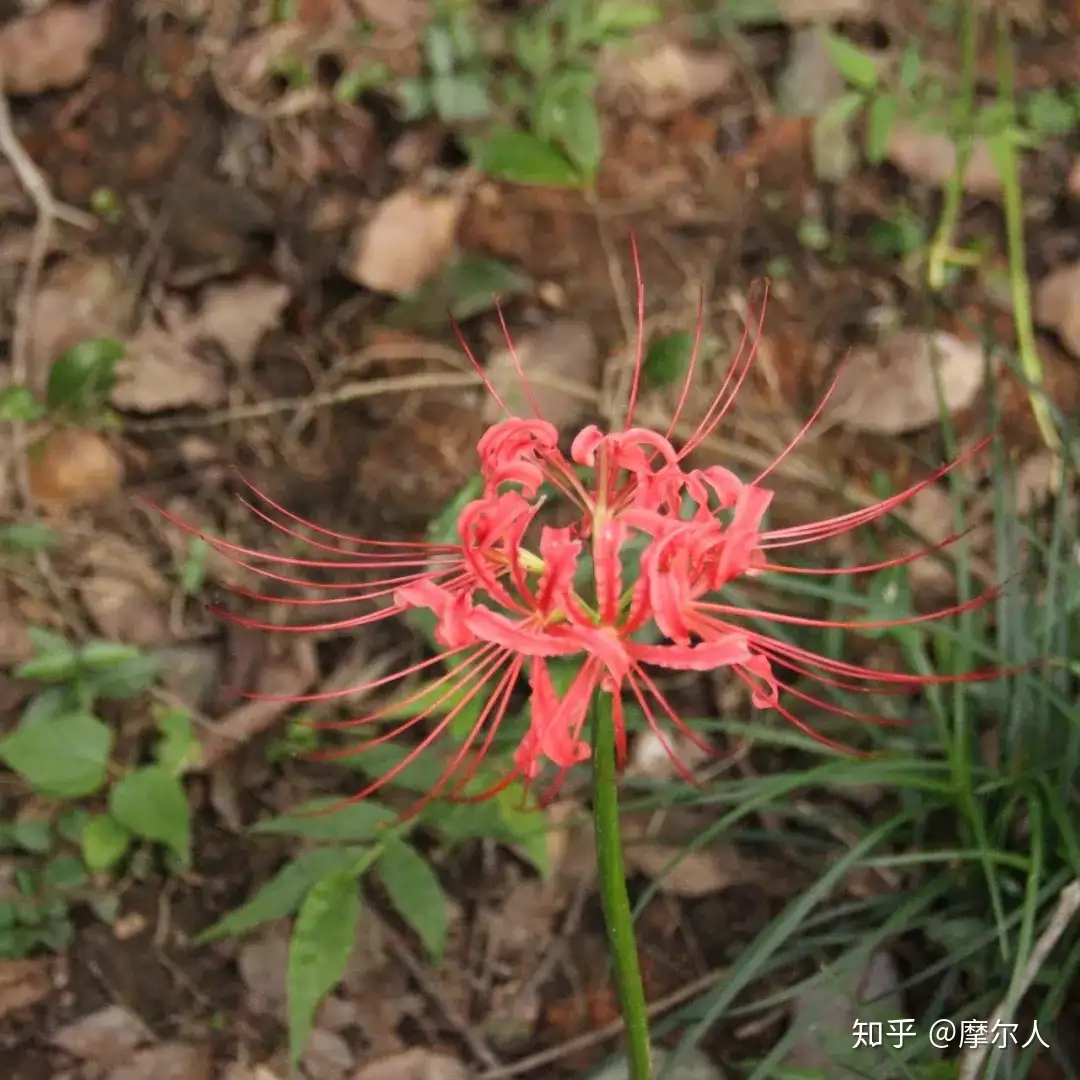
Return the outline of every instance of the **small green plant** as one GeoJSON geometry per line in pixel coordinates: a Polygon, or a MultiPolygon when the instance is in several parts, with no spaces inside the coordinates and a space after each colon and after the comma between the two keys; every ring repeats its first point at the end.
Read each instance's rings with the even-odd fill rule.
{"type": "Polygon", "coordinates": [[[822,119],[821,123],[847,123],[865,112],[865,154],[872,163],[883,161],[897,119],[913,120],[925,131],[945,135],[956,145],[955,165],[944,191],[945,199],[937,229],[926,250],[926,280],[936,292],[949,285],[951,267],[979,265],[982,251],[958,249],[955,242],[963,201],[965,176],[978,138],[984,140],[1001,182],[1005,212],[1012,306],[1021,369],[1030,386],[1030,404],[1045,443],[1050,449],[1059,449],[1058,431],[1042,391],[1043,369],[1036,345],[1025,250],[1023,199],[1018,158],[1022,151],[1040,147],[1048,137],[1069,133],[1080,121],[1080,92],[1074,87],[1061,91],[1049,87],[1020,102],[1015,93],[1012,44],[1007,19],[997,20],[998,88],[993,100],[983,100],[977,92],[977,63],[980,26],[978,4],[942,4],[939,16],[950,21],[958,35],[961,61],[955,86],[948,76],[923,64],[918,40],[911,40],[893,71],[843,36],[826,31],[826,44],[835,66],[850,87],[822,119]]]}
{"type": "Polygon", "coordinates": [[[43,397],[39,398],[31,389],[19,383],[12,383],[0,390],[0,423],[27,423],[40,421],[85,427],[106,426],[113,421],[108,402],[116,382],[116,365],[124,354],[124,346],[113,339],[95,339],[81,342],[66,351],[52,364],[43,397]]]}
{"type": "Polygon", "coordinates": [[[156,658],[129,646],[96,640],[78,648],[51,631],[35,628],[29,632],[37,655],[16,669],[16,676],[48,684],[25,706],[15,729],[0,739],[0,762],[19,775],[35,796],[57,807],[55,815],[45,820],[0,824],[0,846],[14,847],[36,864],[24,867],[16,883],[21,898],[0,904],[0,952],[22,955],[36,947],[59,947],[68,931],[67,910],[76,901],[88,901],[103,918],[115,914],[116,905],[107,876],[122,869],[138,877],[149,867],[142,844],[163,849],[172,868],[184,871],[190,864],[191,812],[181,778],[198,761],[198,745],[188,714],[175,708],[154,710],[156,733],[150,761],[129,766],[114,760],[115,736],[113,726],[98,713],[102,703],[135,698],[146,692],[157,672],[156,658]]]}

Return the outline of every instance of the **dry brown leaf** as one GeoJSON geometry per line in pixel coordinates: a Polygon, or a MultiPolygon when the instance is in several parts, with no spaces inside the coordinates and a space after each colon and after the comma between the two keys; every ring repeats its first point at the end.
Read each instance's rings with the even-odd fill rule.
{"type": "MultiPolygon", "coordinates": [[[[905,539],[896,555],[905,555],[944,542],[954,531],[953,499],[942,487],[930,486],[917,492],[903,504],[909,525],[923,540],[905,539]]],[[[948,593],[954,584],[955,576],[948,563],[934,557],[918,558],[907,565],[908,576],[916,601],[925,596],[938,596],[948,593]]]]}
{"type": "Polygon", "coordinates": [[[302,1070],[309,1080],[340,1080],[354,1067],[354,1057],[347,1044],[341,1036],[329,1031],[317,1027],[311,1032],[301,1060],[302,1070]]]}
{"type": "Polygon", "coordinates": [[[1071,168],[1067,179],[1066,186],[1067,193],[1073,200],[1080,200],[1080,158],[1076,158],[1071,168]]]}
{"type": "Polygon", "coordinates": [[[112,1070],[108,1075],[108,1080],[212,1080],[213,1070],[209,1047],[198,1047],[179,1042],[169,1042],[137,1052],[131,1061],[112,1070]]]}
{"type": "Polygon", "coordinates": [[[93,54],[106,36],[109,14],[107,0],[101,0],[88,4],[67,3],[60,0],[36,12],[10,21],[0,28],[0,83],[6,93],[29,95],[68,87],[84,78],[89,70],[93,54]]]}
{"type": "Polygon", "coordinates": [[[606,103],[617,107],[627,103],[648,119],[659,120],[726,89],[731,82],[737,69],[733,56],[715,49],[705,50],[695,49],[649,35],[635,48],[612,48],[606,52],[601,62],[601,96],[606,103]]]}
{"type": "MultiPolygon", "coordinates": [[[[943,185],[950,180],[956,167],[957,150],[955,141],[946,135],[922,130],[919,126],[900,123],[894,126],[890,134],[886,149],[886,159],[912,178],[937,186],[943,185]]],[[[965,191],[973,195],[988,197],[999,195],[1002,189],[1001,178],[995,165],[986,138],[976,138],[973,142],[971,155],[965,170],[963,185],[965,191]]]]}
{"type": "Polygon", "coordinates": [[[202,293],[198,314],[190,321],[194,338],[211,340],[217,343],[238,367],[248,367],[254,360],[257,348],[263,336],[278,325],[290,300],[291,292],[288,286],[281,282],[253,277],[230,283],[211,285],[202,293]]]}
{"type": "Polygon", "coordinates": [[[953,414],[970,406],[984,382],[984,351],[979,343],[966,341],[946,331],[924,331],[901,329],[884,338],[874,347],[858,347],[846,359],[826,412],[830,420],[842,423],[851,430],[884,435],[904,434],[929,425],[939,420],[941,413],[938,384],[946,412],[953,414]]]}
{"type": "Polygon", "coordinates": [[[211,408],[223,402],[228,387],[221,365],[202,353],[201,346],[209,341],[218,344],[237,366],[245,367],[251,364],[262,336],[279,322],[290,295],[287,286],[257,278],[208,288],[197,311],[191,311],[183,301],[174,298],[161,307],[161,322],[150,319],[127,344],[126,356],[117,367],[118,382],[111,399],[115,407],[147,414],[190,405],[211,408]]]}
{"type": "Polygon", "coordinates": [[[15,667],[34,656],[34,648],[27,630],[27,620],[21,617],[15,603],[5,596],[0,595],[0,667],[15,667]]]}
{"type": "Polygon", "coordinates": [[[104,258],[80,257],[63,262],[45,277],[34,300],[29,328],[29,352],[30,382],[35,388],[43,389],[50,364],[64,351],[86,339],[121,337],[135,299],[122,266],[104,258]]]}
{"type": "Polygon", "coordinates": [[[351,1080],[469,1080],[469,1073],[464,1064],[452,1057],[422,1048],[413,1048],[404,1052],[387,1057],[363,1066],[353,1074],[351,1080]]]}
{"type": "Polygon", "coordinates": [[[35,1005],[46,998],[51,990],[50,961],[43,957],[0,961],[0,1017],[35,1005]]]}
{"type": "Polygon", "coordinates": [[[374,291],[400,296],[414,292],[438,269],[451,252],[458,223],[465,207],[465,197],[459,192],[429,195],[417,189],[405,188],[379,203],[370,219],[355,230],[350,246],[352,254],[343,269],[351,281],[374,291]]]}
{"type": "Polygon", "coordinates": [[[1080,358],[1080,267],[1080,260],[1058,267],[1039,282],[1035,289],[1035,315],[1039,323],[1057,332],[1065,346],[1074,357],[1080,358]]]}
{"type": "Polygon", "coordinates": [[[124,470],[121,460],[104,438],[93,432],[73,428],[53,431],[33,445],[28,452],[28,478],[30,495],[37,504],[50,510],[63,510],[94,503],[117,491],[122,483],[124,470]]]}
{"type": "Polygon", "coordinates": [[[627,770],[627,776],[640,776],[655,780],[671,779],[688,771],[692,771],[707,759],[707,755],[700,745],[676,732],[665,734],[664,738],[650,730],[639,734],[633,745],[627,770]]]}
{"type": "MultiPolygon", "coordinates": [[[[568,427],[577,422],[588,409],[588,390],[596,388],[601,372],[601,358],[592,330],[586,322],[563,318],[537,330],[525,333],[515,341],[513,349],[506,347],[495,352],[487,361],[486,370],[490,382],[510,412],[515,415],[531,416],[534,402],[539,414],[557,427],[568,427]],[[584,393],[574,394],[558,387],[558,383],[581,387],[584,393]],[[522,373],[528,383],[531,399],[522,382],[522,373]]],[[[485,400],[484,409],[485,420],[491,424],[502,416],[502,409],[490,394],[485,400]]]]}
{"type": "Polygon", "coordinates": [[[757,876],[734,848],[727,846],[714,846],[692,851],[661,843],[627,842],[625,858],[628,867],[658,881],[661,891],[670,895],[686,898],[698,898],[720,892],[734,884],[743,883],[757,876]]]}
{"type": "Polygon", "coordinates": [[[121,1005],[109,1005],[62,1027],[52,1037],[52,1042],[72,1056],[107,1067],[114,1067],[130,1060],[138,1046],[152,1041],[152,1034],[138,1017],[121,1005]]]}
{"type": "Polygon", "coordinates": [[[79,586],[79,594],[92,620],[107,638],[147,648],[163,645],[171,640],[167,610],[169,589],[144,552],[119,536],[103,534],[92,539],[83,557],[86,576],[79,586]]]}

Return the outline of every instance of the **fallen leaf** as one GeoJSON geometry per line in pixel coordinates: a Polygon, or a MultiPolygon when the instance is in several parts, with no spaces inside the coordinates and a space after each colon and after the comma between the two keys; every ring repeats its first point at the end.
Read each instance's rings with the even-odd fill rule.
{"type": "Polygon", "coordinates": [[[774,0],[776,2],[761,6],[760,10],[768,22],[780,22],[790,25],[805,25],[822,23],[855,22],[872,19],[876,12],[874,0],[774,0]]]}
{"type": "MultiPolygon", "coordinates": [[[[491,384],[511,414],[522,416],[532,415],[534,404],[538,413],[557,427],[567,427],[575,423],[589,409],[589,391],[596,388],[601,372],[601,357],[591,328],[586,322],[570,319],[560,319],[536,330],[525,333],[510,347],[502,348],[491,355],[485,367],[491,384]]],[[[485,400],[484,409],[485,420],[492,424],[504,414],[499,405],[490,394],[485,400]]]]}
{"type": "Polygon", "coordinates": [[[43,957],[0,961],[0,1017],[32,1006],[45,999],[51,992],[50,961],[43,957]]]}
{"type": "Polygon", "coordinates": [[[1043,450],[1025,459],[1017,471],[1014,481],[1014,498],[1013,513],[1018,517],[1024,517],[1049,502],[1052,497],[1061,488],[1062,472],[1062,463],[1057,454],[1049,450],[1043,450]]]}
{"type": "Polygon", "coordinates": [[[170,1042],[137,1052],[131,1061],[112,1070],[108,1075],[108,1080],[212,1080],[212,1061],[209,1049],[178,1042],[170,1042]]]}
{"type": "Polygon", "coordinates": [[[28,484],[31,497],[45,509],[61,510],[92,504],[117,491],[123,481],[124,469],[120,458],[102,436],[82,429],[71,428],[55,430],[30,447],[28,454],[28,484]]]}
{"type": "Polygon", "coordinates": [[[301,1060],[302,1070],[310,1080],[340,1080],[354,1066],[354,1057],[342,1036],[316,1027],[311,1033],[301,1060]]]}
{"type": "Polygon", "coordinates": [[[900,329],[883,338],[875,347],[857,347],[847,357],[825,414],[851,430],[883,435],[905,434],[939,421],[942,403],[947,414],[955,414],[971,405],[984,382],[985,354],[979,342],[963,340],[948,332],[900,329]]]}
{"type": "Polygon", "coordinates": [[[1035,317],[1040,324],[1057,332],[1065,346],[1074,357],[1080,358],[1080,304],[1076,301],[1080,293],[1080,260],[1058,267],[1038,283],[1035,289],[1035,317]]]}
{"type": "MultiPolygon", "coordinates": [[[[908,523],[922,539],[909,538],[902,541],[896,553],[898,557],[945,542],[955,531],[953,501],[949,493],[938,485],[921,489],[905,502],[904,507],[908,523]]],[[[954,587],[955,575],[949,563],[933,556],[913,560],[907,566],[908,577],[916,603],[923,597],[945,595],[954,587]]]]}
{"type": "Polygon", "coordinates": [[[199,311],[191,326],[196,338],[214,340],[239,368],[250,366],[263,335],[278,325],[291,297],[291,290],[284,283],[253,277],[230,283],[211,285],[202,293],[199,311]]]}
{"type": "Polygon", "coordinates": [[[291,294],[284,284],[254,278],[207,288],[198,309],[191,311],[181,299],[173,298],[162,307],[159,322],[151,317],[128,343],[125,357],[117,366],[118,383],[112,395],[112,404],[121,409],[149,413],[193,405],[210,409],[225,399],[227,384],[221,365],[203,354],[200,346],[214,341],[238,367],[249,367],[263,334],[278,324],[291,294]]]}
{"type": "Polygon", "coordinates": [[[651,34],[643,37],[637,46],[611,48],[606,50],[601,62],[601,98],[608,105],[620,106],[627,103],[647,119],[661,120],[699,101],[717,95],[729,86],[737,69],[733,55],[714,49],[703,50],[660,39],[651,34]]]}
{"type": "Polygon", "coordinates": [[[152,1035],[140,1019],[122,1005],[109,1005],[66,1025],[52,1035],[52,1042],[72,1056],[107,1067],[114,1067],[129,1061],[138,1047],[152,1040],[152,1035]]]}
{"type": "Polygon", "coordinates": [[[890,1075],[891,1056],[879,1046],[853,1048],[853,1030],[857,1020],[887,1022],[905,1015],[897,967],[888,953],[878,951],[860,968],[849,963],[839,969],[826,969],[822,979],[801,990],[794,1000],[791,1029],[798,1032],[795,1043],[782,1062],[791,1070],[819,1071],[837,1080],[853,1080],[857,1077],[890,1075]]]}
{"type": "Polygon", "coordinates": [[[675,732],[662,737],[653,731],[647,730],[639,735],[633,743],[626,775],[644,777],[654,780],[672,779],[687,771],[691,772],[708,758],[706,753],[698,743],[675,732]]]}
{"type": "Polygon", "coordinates": [[[6,23],[0,30],[0,83],[6,93],[28,95],[66,88],[83,79],[88,73],[94,52],[103,41],[108,28],[109,6],[106,0],[83,5],[60,1],[6,23]]]}
{"type": "Polygon", "coordinates": [[[135,298],[122,265],[105,258],[79,257],[61,263],[45,277],[35,297],[29,322],[28,363],[31,370],[30,384],[39,389],[43,388],[51,363],[65,351],[84,340],[121,337],[135,298]]]}
{"type": "Polygon", "coordinates": [[[94,538],[84,552],[82,559],[85,576],[78,588],[80,597],[96,627],[108,639],[147,648],[160,646],[172,640],[168,618],[169,588],[145,553],[121,537],[102,533],[94,538]]]}
{"type": "Polygon", "coordinates": [[[469,1072],[461,1062],[452,1057],[421,1048],[412,1049],[376,1061],[362,1067],[353,1074],[351,1080],[469,1080],[469,1072]]]}
{"type": "Polygon", "coordinates": [[[0,668],[17,666],[34,656],[34,649],[27,628],[27,620],[21,617],[15,603],[5,596],[0,595],[0,668]]]}
{"type": "Polygon", "coordinates": [[[357,284],[377,292],[400,296],[414,292],[438,269],[451,252],[458,223],[465,207],[465,196],[459,192],[430,195],[416,189],[406,188],[389,197],[378,205],[370,219],[356,228],[350,245],[351,255],[343,269],[347,277],[357,284]]]}
{"type": "MultiPolygon", "coordinates": [[[[912,178],[941,187],[951,179],[956,167],[957,149],[955,141],[946,135],[924,130],[917,126],[900,123],[893,127],[887,141],[885,156],[888,161],[912,178]]],[[[963,189],[970,194],[987,197],[999,195],[1002,189],[1001,178],[995,165],[986,138],[973,139],[971,154],[963,177],[963,189]]]]}
{"type": "Polygon", "coordinates": [[[662,893],[685,898],[699,898],[720,892],[734,884],[740,884],[755,876],[744,860],[732,846],[712,845],[705,848],[689,851],[669,844],[646,842],[628,842],[625,851],[625,860],[628,868],[657,881],[662,893]]]}
{"type": "Polygon", "coordinates": [[[1068,196],[1075,200],[1080,200],[1080,156],[1074,162],[1069,172],[1066,184],[1066,188],[1068,196]]]}
{"type": "Polygon", "coordinates": [[[289,941],[288,928],[283,924],[274,924],[264,929],[256,938],[243,942],[237,958],[237,967],[242,982],[247,992],[246,1006],[252,1013],[269,1015],[285,1020],[287,1000],[286,978],[288,963],[289,941]]]}

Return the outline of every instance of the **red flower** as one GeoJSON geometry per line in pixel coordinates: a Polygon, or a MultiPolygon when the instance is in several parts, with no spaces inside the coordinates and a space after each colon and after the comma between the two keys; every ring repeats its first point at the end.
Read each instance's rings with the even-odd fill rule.
{"type": "MultiPolygon", "coordinates": [[[[429,798],[463,793],[508,711],[514,687],[527,672],[531,719],[515,753],[513,771],[487,795],[519,776],[532,781],[548,763],[561,774],[590,757],[584,728],[595,694],[611,694],[618,756],[627,757],[623,702],[628,694],[662,740],[666,723],[700,744],[655,683],[651,669],[706,671],[724,667],[748,686],[754,706],[774,710],[830,747],[836,744],[809,730],[784,702],[790,698],[871,722],[887,722],[835,707],[790,681],[809,678],[836,689],[899,693],[930,684],[994,678],[998,671],[926,677],[881,672],[822,656],[771,637],[753,626],[761,622],[844,629],[904,627],[966,611],[992,600],[997,591],[931,614],[871,622],[841,622],[740,607],[723,601],[724,586],[742,577],[766,573],[867,573],[907,564],[928,551],[895,560],[828,571],[800,569],[775,561],[777,552],[818,543],[878,520],[950,471],[959,460],[875,506],[794,528],[770,529],[763,523],[774,494],[763,484],[820,412],[820,408],[775,463],[747,483],[725,468],[689,469],[686,460],[726,415],[749,371],[755,349],[738,354],[704,419],[679,449],[670,440],[687,392],[665,434],[633,426],[643,352],[641,337],[624,429],[608,433],[588,426],[574,438],[568,459],[559,449],[557,429],[539,417],[509,417],[489,428],[477,445],[484,492],[458,516],[459,544],[394,543],[345,537],[297,517],[262,495],[253,512],[285,533],[335,557],[306,559],[265,554],[206,536],[209,542],[265,578],[342,594],[293,604],[381,602],[371,613],[318,626],[339,631],[425,608],[437,618],[436,640],[448,652],[362,687],[376,690],[445,662],[450,670],[409,700],[419,714],[371,740],[380,743],[422,725],[426,732],[401,764],[354,797],[373,793],[442,735],[469,703],[486,694],[479,718],[429,798]],[[278,572],[283,568],[377,572],[375,580],[364,584],[316,583],[278,572]],[[537,522],[539,509],[547,498],[566,499],[576,507],[577,522],[561,529],[537,522]],[[576,657],[581,667],[561,697],[552,683],[549,660],[576,657]],[[639,561],[637,575],[625,576],[632,555],[639,561]],[[320,539],[308,540],[295,526],[301,525],[320,539]]],[[[384,723],[390,709],[383,707],[348,724],[384,723]]],[[[478,364],[476,370],[500,405],[504,404],[478,364]]],[[[638,313],[644,314],[639,276],[638,313]]]]}

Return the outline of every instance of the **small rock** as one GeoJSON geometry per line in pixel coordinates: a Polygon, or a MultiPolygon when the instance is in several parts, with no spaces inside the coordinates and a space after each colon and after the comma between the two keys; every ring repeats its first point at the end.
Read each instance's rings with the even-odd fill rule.
{"type": "Polygon", "coordinates": [[[1074,357],[1080,358],[1080,304],[1076,301],[1080,292],[1080,260],[1057,268],[1039,282],[1035,289],[1034,305],[1036,318],[1039,323],[1056,331],[1065,346],[1074,357]]]}
{"type": "Polygon", "coordinates": [[[52,1042],[73,1056],[109,1067],[115,1067],[128,1061],[140,1045],[151,1041],[152,1035],[139,1018],[121,1005],[110,1005],[65,1026],[53,1035],[52,1042]]]}
{"type": "Polygon", "coordinates": [[[414,1048],[364,1065],[352,1075],[351,1080],[469,1080],[470,1074],[464,1065],[457,1059],[422,1048],[414,1048]]]}
{"type": "Polygon", "coordinates": [[[96,0],[88,5],[63,2],[51,3],[39,10],[6,22],[0,30],[0,84],[6,93],[25,95],[66,88],[83,79],[88,73],[94,52],[104,40],[109,25],[110,5],[104,0],[96,0]]]}
{"type": "Polygon", "coordinates": [[[124,470],[122,461],[106,440],[96,433],[76,428],[65,428],[52,431],[32,446],[28,455],[28,484],[31,496],[40,507],[56,511],[89,505],[117,492],[123,480],[124,470]]]}
{"type": "Polygon", "coordinates": [[[0,961],[0,1017],[34,1005],[46,998],[52,989],[49,961],[44,957],[0,961]]]}
{"type": "Polygon", "coordinates": [[[109,1073],[108,1080],[212,1080],[212,1061],[209,1049],[178,1042],[171,1042],[137,1052],[129,1062],[114,1069],[109,1073]]]}
{"type": "Polygon", "coordinates": [[[285,929],[271,928],[259,937],[246,943],[241,947],[238,958],[238,968],[242,981],[248,992],[248,1006],[253,1012],[272,1015],[284,1019],[287,1001],[286,980],[289,944],[285,929]]]}
{"type": "MultiPolygon", "coordinates": [[[[916,125],[896,124],[890,133],[886,148],[886,159],[910,177],[940,187],[949,182],[956,168],[957,150],[955,141],[946,135],[924,130],[916,125]]],[[[985,138],[977,138],[973,140],[971,154],[963,177],[963,189],[970,194],[985,197],[998,196],[1002,189],[1002,182],[985,138]]]]}

